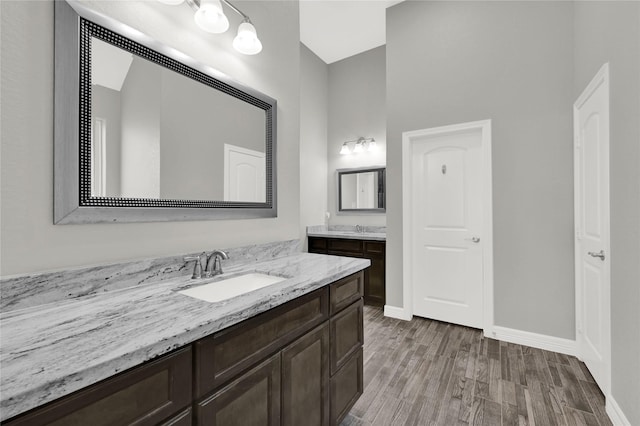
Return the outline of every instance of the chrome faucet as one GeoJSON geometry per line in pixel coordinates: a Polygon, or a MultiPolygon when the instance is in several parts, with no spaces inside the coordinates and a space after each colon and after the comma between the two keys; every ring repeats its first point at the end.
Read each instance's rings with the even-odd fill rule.
{"type": "Polygon", "coordinates": [[[355,229],[356,233],[360,233],[364,232],[364,230],[362,226],[360,225],[355,225],[355,229]]]}
{"type": "Polygon", "coordinates": [[[207,254],[207,259],[204,276],[206,277],[210,277],[222,274],[221,260],[229,258],[227,253],[221,250],[213,250],[208,256],[207,254]]]}

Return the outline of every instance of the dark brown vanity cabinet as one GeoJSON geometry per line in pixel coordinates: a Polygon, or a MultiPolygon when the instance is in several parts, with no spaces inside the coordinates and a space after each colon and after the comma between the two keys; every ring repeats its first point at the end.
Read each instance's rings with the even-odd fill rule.
{"type": "Polygon", "coordinates": [[[199,340],[190,345],[31,411],[3,424],[12,425],[146,425],[258,426],[279,425],[337,426],[362,393],[362,305],[364,272],[359,272],[199,340]]]}
{"type": "Polygon", "coordinates": [[[184,425],[191,424],[192,380],[192,356],[191,347],[189,346],[118,375],[41,407],[33,410],[25,415],[3,424],[14,426],[33,425],[76,426],[89,425],[95,426],[120,425],[184,425]]]}
{"type": "Polygon", "coordinates": [[[346,239],[327,237],[316,237],[308,236],[308,252],[313,253],[365,258],[371,260],[371,266],[364,271],[364,303],[368,305],[380,306],[384,306],[386,289],[385,282],[385,249],[386,243],[383,241],[378,241],[351,239],[346,239]]]}

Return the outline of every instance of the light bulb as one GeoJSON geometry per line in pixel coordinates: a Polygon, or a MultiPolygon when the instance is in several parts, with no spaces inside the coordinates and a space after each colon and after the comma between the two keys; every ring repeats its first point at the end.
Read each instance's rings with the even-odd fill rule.
{"type": "Polygon", "coordinates": [[[376,143],[375,139],[372,138],[370,142],[368,144],[368,151],[371,152],[376,151],[377,147],[377,143],[376,143]]]}
{"type": "Polygon", "coordinates": [[[344,142],[340,151],[340,154],[345,155],[347,155],[351,153],[351,151],[347,143],[345,141],[345,144],[344,142]]]}
{"type": "Polygon", "coordinates": [[[233,42],[233,47],[239,52],[248,55],[253,55],[259,53],[262,49],[262,45],[257,36],[255,28],[251,23],[246,21],[241,23],[238,29],[238,33],[233,42]]]}
{"type": "Polygon", "coordinates": [[[354,148],[353,152],[356,153],[361,153],[363,150],[363,145],[360,141],[358,142],[357,142],[354,148]]]}
{"type": "Polygon", "coordinates": [[[222,9],[222,6],[219,0],[201,0],[199,9],[195,13],[194,19],[197,25],[203,30],[210,33],[223,33],[229,28],[229,22],[222,9]]]}

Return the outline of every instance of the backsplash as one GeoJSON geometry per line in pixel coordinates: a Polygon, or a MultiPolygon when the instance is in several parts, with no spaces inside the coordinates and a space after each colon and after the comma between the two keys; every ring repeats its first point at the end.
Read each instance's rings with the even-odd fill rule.
{"type": "MultiPolygon", "coordinates": [[[[88,295],[162,281],[181,276],[190,276],[193,267],[193,263],[185,264],[183,257],[190,254],[99,266],[55,272],[22,276],[0,280],[0,310],[4,312],[66,300],[88,295]]],[[[278,242],[227,249],[229,259],[224,261],[224,266],[229,267],[242,263],[264,261],[301,252],[300,240],[290,240],[278,242]]]]}

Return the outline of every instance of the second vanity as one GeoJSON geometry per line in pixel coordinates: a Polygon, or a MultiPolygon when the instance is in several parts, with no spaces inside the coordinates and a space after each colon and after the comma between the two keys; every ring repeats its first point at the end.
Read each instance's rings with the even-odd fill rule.
{"type": "Polygon", "coordinates": [[[386,269],[386,228],[374,228],[370,231],[366,228],[356,232],[355,227],[347,226],[329,229],[325,226],[309,226],[307,230],[309,253],[313,253],[364,258],[370,260],[371,265],[364,273],[364,304],[383,307],[385,305],[386,295],[386,281],[385,277],[386,269]]]}
{"type": "Polygon", "coordinates": [[[248,273],[259,273],[286,278],[281,282],[219,302],[207,302],[178,293],[194,283],[188,276],[2,313],[2,421],[9,425],[72,424],[259,425],[338,425],[362,392],[363,296],[363,270],[369,266],[369,260],[300,253],[271,260],[232,267],[216,280],[248,273]]]}

